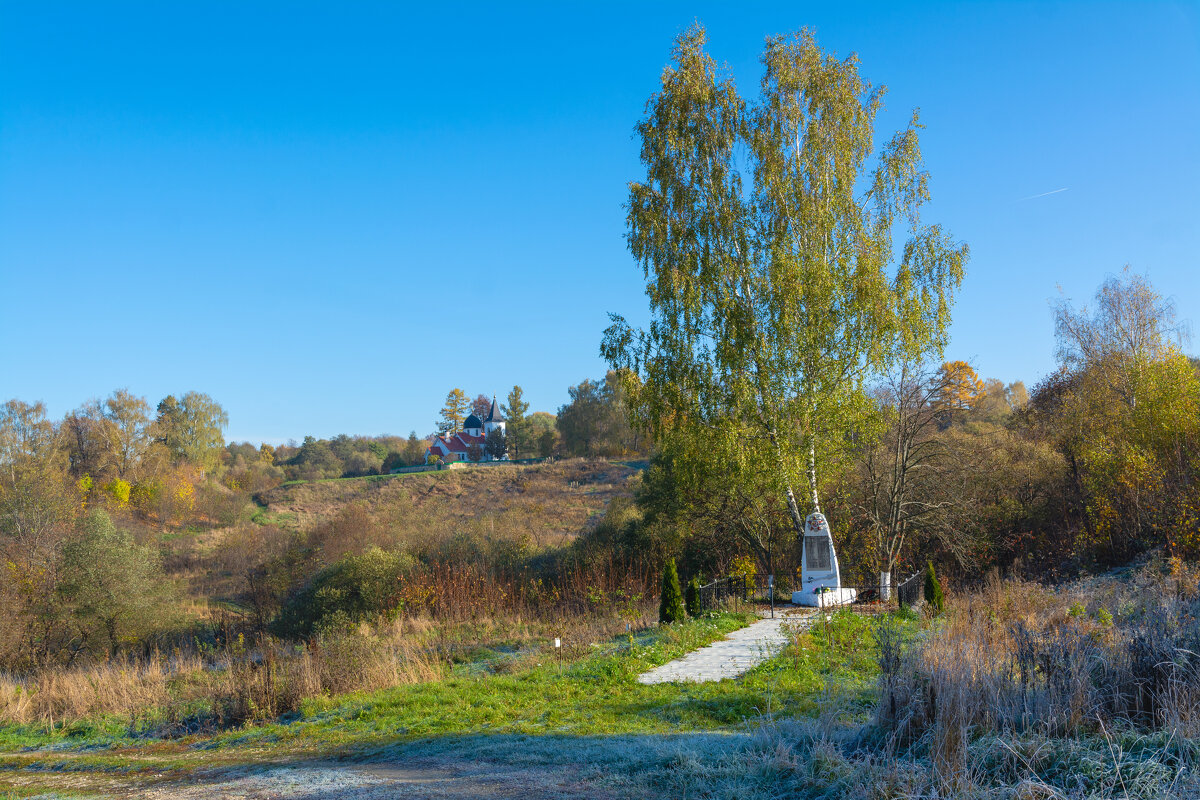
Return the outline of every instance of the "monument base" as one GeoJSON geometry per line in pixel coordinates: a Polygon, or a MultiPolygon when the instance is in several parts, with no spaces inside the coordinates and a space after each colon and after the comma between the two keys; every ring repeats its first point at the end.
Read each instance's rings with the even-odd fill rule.
{"type": "Polygon", "coordinates": [[[799,606],[817,608],[827,608],[850,604],[855,601],[857,594],[856,590],[851,588],[839,588],[819,587],[815,590],[805,590],[794,592],[792,596],[792,603],[799,606]]]}

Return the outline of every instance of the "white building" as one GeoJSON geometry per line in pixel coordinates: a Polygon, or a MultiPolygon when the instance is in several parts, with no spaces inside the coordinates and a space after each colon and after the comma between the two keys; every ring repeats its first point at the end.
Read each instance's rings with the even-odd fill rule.
{"type": "Polygon", "coordinates": [[[473,412],[463,421],[463,430],[440,436],[435,436],[426,453],[426,460],[435,455],[444,462],[495,460],[484,451],[487,435],[497,429],[506,434],[506,421],[499,410],[495,395],[486,419],[482,420],[473,412]],[[478,459],[471,458],[476,448],[479,455],[478,459]]]}

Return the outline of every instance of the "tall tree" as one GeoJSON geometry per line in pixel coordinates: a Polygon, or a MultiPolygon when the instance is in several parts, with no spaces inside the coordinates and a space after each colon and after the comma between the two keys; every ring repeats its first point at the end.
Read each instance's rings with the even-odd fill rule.
{"type": "Polygon", "coordinates": [[[92,400],[65,416],[61,431],[71,473],[76,479],[86,475],[99,479],[110,466],[111,444],[114,438],[111,422],[105,416],[103,408],[98,401],[92,400]]]}
{"type": "MultiPolygon", "coordinates": [[[[610,370],[605,378],[598,381],[586,380],[568,389],[570,402],[561,408],[554,422],[562,438],[563,447],[569,454],[585,456],[615,456],[638,451],[639,439],[630,422],[624,377],[610,370]]],[[[636,378],[629,377],[630,382],[636,389],[636,378]]]]}
{"type": "Polygon", "coordinates": [[[183,458],[183,445],[185,422],[183,410],[178,400],[173,395],[169,395],[160,401],[156,408],[157,415],[154,425],[155,440],[162,445],[170,455],[173,461],[177,461],[183,458]]]}
{"type": "Polygon", "coordinates": [[[564,449],[571,455],[584,456],[591,456],[596,454],[597,447],[604,432],[604,420],[605,412],[602,394],[603,390],[600,382],[586,379],[578,385],[568,389],[570,400],[568,404],[560,408],[555,423],[562,440],[564,449]]]}
{"type": "Polygon", "coordinates": [[[486,419],[490,410],[492,401],[485,395],[481,393],[472,401],[470,411],[482,420],[486,419]]]}
{"type": "Polygon", "coordinates": [[[45,572],[53,558],[58,536],[56,532],[72,511],[63,478],[65,472],[58,435],[53,423],[47,419],[45,406],[41,402],[30,404],[14,399],[0,406],[0,534],[11,537],[22,561],[33,565],[33,570],[45,572]]]}
{"type": "Polygon", "coordinates": [[[928,179],[919,148],[917,115],[874,154],[874,127],[885,92],[860,78],[856,56],[841,60],[820,50],[809,31],[767,40],[759,98],[750,106],[705,51],[704,29],[695,26],[677,39],[671,63],[637,128],[646,178],[630,185],[627,243],[646,274],[652,324],[638,331],[614,314],[601,350],[610,363],[643,381],[629,381],[629,402],[656,436],[680,426],[701,426],[750,463],[758,447],[736,448],[737,442],[766,442],[776,491],[784,499],[796,533],[802,533],[803,519],[793,488],[806,472],[812,508],[819,509],[817,461],[821,445],[836,447],[865,406],[864,378],[898,356],[940,350],[968,250],[936,225],[923,224],[919,210],[929,198],[928,179]],[[903,226],[907,236],[897,260],[892,231],[903,226]]]}
{"type": "Polygon", "coordinates": [[[1107,279],[1096,293],[1094,306],[1075,309],[1067,300],[1060,303],[1054,312],[1059,361],[1067,371],[1076,373],[1089,372],[1125,405],[1136,409],[1140,389],[1144,388],[1144,372],[1149,364],[1163,359],[1183,346],[1184,328],[1177,320],[1173,303],[1159,294],[1145,276],[1133,273],[1127,264],[1120,276],[1107,279]]]}
{"type": "Polygon", "coordinates": [[[902,362],[885,377],[876,394],[886,428],[878,440],[867,443],[860,462],[862,495],[857,498],[857,509],[868,524],[875,540],[876,571],[893,573],[915,534],[922,534],[926,540],[933,539],[962,565],[970,562],[977,543],[962,526],[957,526],[951,513],[969,502],[969,492],[962,485],[972,472],[961,458],[957,458],[950,438],[939,433],[944,397],[954,389],[954,375],[944,367],[935,371],[918,364],[902,362]]]}
{"type": "Polygon", "coordinates": [[[109,655],[115,654],[120,640],[147,626],[162,584],[157,552],[152,548],[136,544],[128,532],[116,528],[108,516],[101,512],[94,512],[81,522],[81,534],[63,545],[59,593],[64,605],[75,618],[80,638],[86,642],[100,636],[109,655]]]}
{"type": "Polygon", "coordinates": [[[528,415],[525,419],[530,436],[530,442],[534,442],[538,441],[542,434],[548,431],[552,432],[556,432],[556,415],[548,412],[538,411],[528,415]]]}
{"type": "MultiPolygon", "coordinates": [[[[1099,289],[1093,309],[1061,305],[1055,316],[1062,373],[1038,391],[1043,397],[1054,383],[1061,385],[1052,407],[1059,446],[1069,463],[1091,541],[1104,557],[1119,560],[1147,547],[1161,544],[1190,555],[1200,554],[1200,526],[1196,523],[1200,502],[1200,379],[1179,348],[1184,338],[1171,303],[1156,292],[1145,277],[1128,272],[1108,280],[1099,289]]],[[[1039,396],[1038,406],[1049,405],[1039,396]]]]}
{"type": "Polygon", "coordinates": [[[548,428],[541,431],[537,438],[538,455],[543,458],[548,458],[552,456],[558,443],[558,436],[557,431],[553,428],[548,428]]]}
{"type": "Polygon", "coordinates": [[[466,395],[460,388],[454,388],[448,394],[444,405],[440,413],[440,420],[437,427],[438,432],[442,434],[453,433],[461,429],[462,422],[467,415],[471,404],[466,395]]]}
{"type": "Polygon", "coordinates": [[[428,446],[426,440],[418,438],[415,431],[411,431],[409,436],[405,443],[402,455],[404,466],[411,466],[424,463],[425,456],[425,452],[428,446]]]}
{"type": "Polygon", "coordinates": [[[985,393],[985,385],[973,368],[966,361],[956,360],[943,363],[936,381],[938,389],[937,395],[934,399],[935,404],[944,411],[950,413],[972,409],[985,393]]]}
{"type": "Polygon", "coordinates": [[[218,403],[206,394],[191,391],[178,400],[170,394],[158,404],[154,430],[155,437],[167,450],[176,463],[185,462],[207,469],[215,465],[224,445],[223,430],[228,424],[228,415],[218,403]]]}
{"type": "Polygon", "coordinates": [[[50,462],[57,447],[55,426],[47,419],[45,405],[40,402],[31,404],[13,398],[0,408],[0,466],[12,482],[16,481],[20,471],[50,462]]]}
{"type": "Polygon", "coordinates": [[[529,404],[523,400],[523,390],[519,385],[515,385],[509,393],[501,408],[506,420],[506,433],[509,450],[513,458],[519,458],[522,453],[528,451],[532,444],[525,416],[529,408],[529,404]]]}
{"type": "Polygon", "coordinates": [[[140,464],[144,453],[153,441],[150,431],[151,421],[149,417],[150,406],[145,398],[136,396],[126,389],[118,389],[104,402],[104,416],[112,424],[113,436],[113,462],[119,477],[128,478],[140,464]]]}

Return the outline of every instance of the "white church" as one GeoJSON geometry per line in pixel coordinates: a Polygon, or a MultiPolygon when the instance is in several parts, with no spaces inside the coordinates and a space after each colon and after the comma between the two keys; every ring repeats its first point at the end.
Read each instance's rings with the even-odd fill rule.
{"type": "Polygon", "coordinates": [[[487,418],[481,421],[476,414],[472,413],[464,420],[462,431],[435,436],[426,453],[426,461],[435,456],[447,463],[457,461],[490,461],[495,459],[486,453],[484,449],[487,435],[497,429],[506,434],[506,421],[499,409],[494,395],[487,418]],[[472,448],[478,448],[479,459],[471,459],[472,448]]]}

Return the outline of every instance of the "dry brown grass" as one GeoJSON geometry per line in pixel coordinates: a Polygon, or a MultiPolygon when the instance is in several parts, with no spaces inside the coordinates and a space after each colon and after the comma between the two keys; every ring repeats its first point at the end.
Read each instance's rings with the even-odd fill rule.
{"type": "Polygon", "coordinates": [[[429,633],[413,634],[411,623],[407,629],[376,631],[369,627],[319,638],[302,647],[265,638],[248,644],[242,636],[216,652],[157,654],[138,659],[124,657],[83,667],[39,671],[23,678],[0,677],[0,723],[50,725],[102,715],[115,715],[135,722],[144,717],[153,720],[161,733],[217,727],[260,719],[270,719],[298,708],[305,699],[440,679],[445,669],[435,651],[425,644],[429,633]]]}
{"type": "Polygon", "coordinates": [[[271,513],[286,515],[301,529],[312,529],[355,503],[385,532],[390,542],[370,542],[385,547],[400,541],[415,550],[450,533],[469,532],[492,535],[497,531],[516,541],[526,539],[536,548],[558,544],[580,532],[616,496],[628,493],[626,484],[634,469],[602,460],[573,459],[534,465],[498,465],[376,478],[306,483],[278,487],[261,496],[271,513]]]}
{"type": "MultiPolygon", "coordinates": [[[[1200,603],[1194,578],[1176,580],[1185,566],[1153,563],[1133,572],[1077,584],[1057,591],[1026,582],[991,580],[981,591],[953,599],[947,613],[930,634],[901,654],[895,643],[883,636],[881,692],[876,721],[889,733],[893,752],[915,747],[928,753],[941,791],[956,792],[974,783],[968,764],[968,744],[982,735],[998,736],[1003,741],[1077,739],[1084,736],[1104,740],[1114,730],[1159,734],[1182,741],[1200,736],[1200,603]]],[[[1020,760],[1013,744],[1013,759],[1020,760]]]]}
{"type": "Polygon", "coordinates": [[[133,710],[165,705],[171,700],[168,684],[177,671],[197,671],[203,669],[202,661],[192,656],[169,665],[166,659],[156,657],[145,660],[122,659],[75,669],[42,671],[24,679],[0,676],[0,722],[7,724],[45,723],[52,725],[62,721],[100,714],[129,715],[133,710]]]}
{"type": "Polygon", "coordinates": [[[558,636],[576,656],[590,651],[590,645],[626,631],[627,624],[635,631],[652,624],[655,606],[643,598],[618,603],[600,596],[590,613],[576,615],[515,612],[501,587],[470,608],[469,613],[449,612],[437,618],[427,612],[410,614],[344,631],[324,634],[303,645],[233,633],[225,647],[151,654],[140,658],[125,656],[86,666],[42,670],[23,677],[0,676],[0,724],[39,724],[52,726],[106,714],[129,720],[132,728],[147,727],[159,735],[181,734],[274,718],[298,709],[306,699],[442,679],[451,665],[486,647],[499,646],[524,653],[497,666],[507,671],[543,657],[543,644],[558,636]]]}

